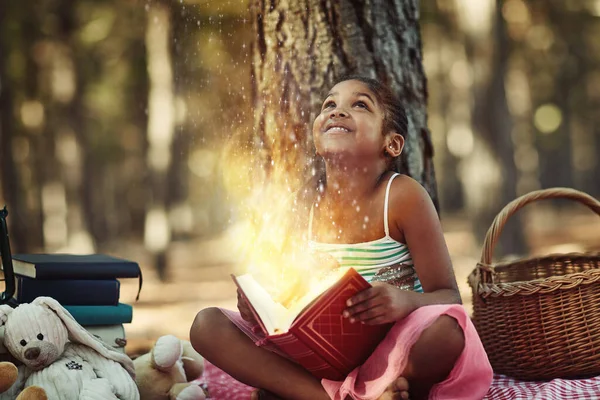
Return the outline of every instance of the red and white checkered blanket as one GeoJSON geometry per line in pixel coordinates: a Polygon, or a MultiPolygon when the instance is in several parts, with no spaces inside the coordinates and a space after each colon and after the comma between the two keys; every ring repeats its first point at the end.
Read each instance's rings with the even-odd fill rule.
{"type": "MultiPolygon", "coordinates": [[[[557,379],[546,382],[520,381],[500,375],[496,375],[485,400],[587,400],[600,399],[600,376],[588,379],[574,380],[557,379]]],[[[246,400],[250,398],[251,388],[237,381],[210,363],[206,362],[205,373],[197,382],[207,384],[211,400],[246,400]]]]}
{"type": "Polygon", "coordinates": [[[521,381],[500,375],[495,375],[490,389],[485,399],[491,400],[587,400],[600,399],[600,376],[592,378],[575,380],[559,379],[544,382],[528,381],[521,381]]]}

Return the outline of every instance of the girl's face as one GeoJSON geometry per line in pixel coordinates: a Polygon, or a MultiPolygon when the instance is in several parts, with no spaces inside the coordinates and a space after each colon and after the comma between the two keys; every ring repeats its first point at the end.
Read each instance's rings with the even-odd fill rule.
{"type": "Polygon", "coordinates": [[[386,143],[382,130],[384,118],[384,114],[381,105],[377,103],[376,97],[364,83],[356,80],[342,81],[334,86],[323,102],[321,112],[315,120],[313,126],[313,133],[317,154],[327,158],[345,155],[357,160],[368,161],[372,157],[383,157],[386,143]]]}

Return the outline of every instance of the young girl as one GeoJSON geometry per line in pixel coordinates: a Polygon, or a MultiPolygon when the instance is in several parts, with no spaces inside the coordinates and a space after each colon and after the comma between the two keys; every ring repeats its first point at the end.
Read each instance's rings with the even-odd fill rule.
{"type": "Polygon", "coordinates": [[[407,399],[435,398],[440,399],[482,399],[491,384],[492,370],[475,330],[462,306],[451,263],[436,211],[425,189],[412,178],[392,172],[394,161],[402,151],[407,130],[407,118],[403,108],[388,88],[369,78],[353,76],[340,80],[325,98],[320,114],[314,122],[313,131],[316,150],[325,162],[326,177],[311,208],[309,223],[309,248],[330,254],[343,266],[351,266],[372,283],[372,287],[352,297],[342,315],[352,322],[370,324],[396,323],[365,364],[355,369],[343,382],[320,381],[301,367],[277,353],[276,349],[266,349],[248,307],[238,295],[239,313],[213,308],[199,311],[190,332],[191,343],[205,358],[238,380],[261,390],[254,393],[253,398],[317,399],[407,399]]]}

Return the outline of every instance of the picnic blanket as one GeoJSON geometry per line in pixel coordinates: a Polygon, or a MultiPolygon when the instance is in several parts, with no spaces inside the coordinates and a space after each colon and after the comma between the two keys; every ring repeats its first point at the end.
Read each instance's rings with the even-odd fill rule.
{"type": "MultiPolygon", "coordinates": [[[[490,389],[484,400],[561,400],[565,399],[574,400],[585,400],[600,399],[600,376],[588,379],[574,380],[556,379],[545,382],[520,381],[500,375],[495,375],[490,389]]],[[[252,388],[237,381],[215,366],[206,361],[205,374],[195,382],[207,385],[211,400],[249,400],[252,388]]]]}

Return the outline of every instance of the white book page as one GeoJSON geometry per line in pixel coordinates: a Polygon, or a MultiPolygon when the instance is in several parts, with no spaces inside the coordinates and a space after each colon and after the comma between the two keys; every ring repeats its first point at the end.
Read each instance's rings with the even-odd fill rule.
{"type": "Polygon", "coordinates": [[[279,303],[275,302],[264,288],[258,284],[250,274],[247,274],[236,277],[238,284],[242,289],[244,294],[260,318],[267,331],[270,335],[278,333],[282,333],[282,328],[280,321],[286,319],[287,309],[279,303]]]}
{"type": "Polygon", "coordinates": [[[318,281],[314,282],[310,290],[306,294],[291,305],[286,314],[282,316],[281,325],[284,326],[286,331],[290,328],[297,316],[311,303],[333,285],[349,270],[348,266],[343,268],[338,268],[321,277],[318,281]]]}
{"type": "MultiPolygon", "coordinates": [[[[14,272],[25,276],[35,278],[36,276],[36,269],[34,264],[32,264],[25,262],[19,261],[21,260],[12,259],[12,263],[14,272]]],[[[0,262],[0,266],[1,266],[3,270],[4,268],[1,261],[0,262]]]]}
{"type": "Polygon", "coordinates": [[[333,285],[347,272],[349,268],[337,268],[314,282],[310,290],[303,296],[291,305],[289,309],[279,303],[275,302],[265,289],[249,274],[242,275],[236,278],[239,285],[259,316],[269,334],[279,334],[287,332],[299,314],[311,303],[324,292],[333,285]]]}

